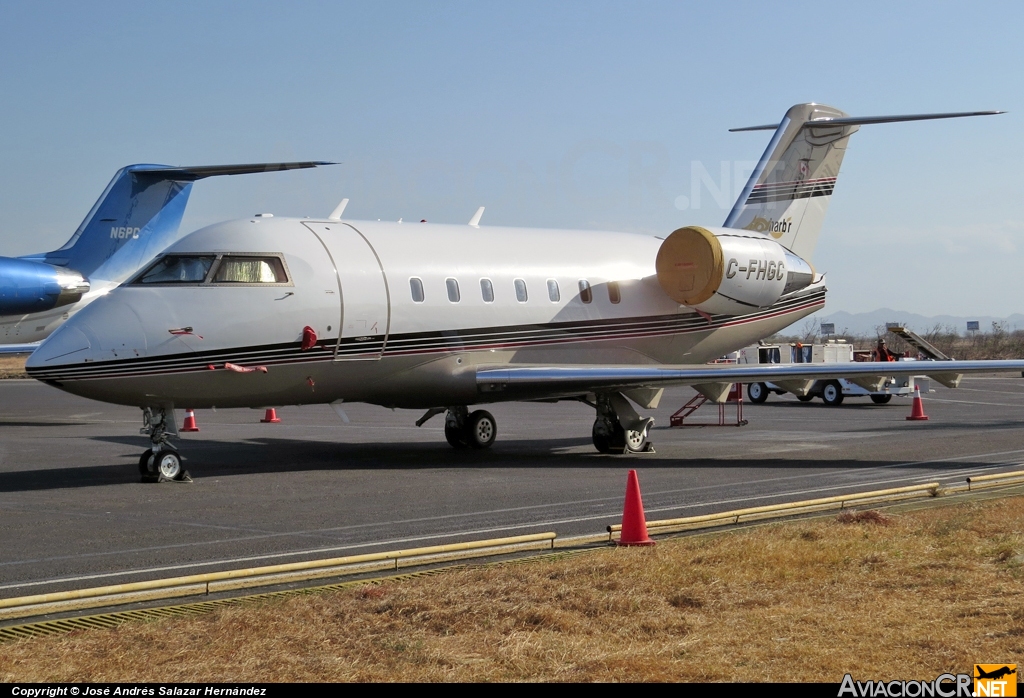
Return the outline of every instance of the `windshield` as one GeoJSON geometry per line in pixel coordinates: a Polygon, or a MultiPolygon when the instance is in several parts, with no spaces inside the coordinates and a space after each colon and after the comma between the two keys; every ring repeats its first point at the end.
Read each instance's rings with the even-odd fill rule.
{"type": "Polygon", "coordinates": [[[136,282],[142,284],[173,283],[188,283],[201,284],[205,279],[216,258],[212,256],[168,256],[162,258],[152,265],[136,282]]]}

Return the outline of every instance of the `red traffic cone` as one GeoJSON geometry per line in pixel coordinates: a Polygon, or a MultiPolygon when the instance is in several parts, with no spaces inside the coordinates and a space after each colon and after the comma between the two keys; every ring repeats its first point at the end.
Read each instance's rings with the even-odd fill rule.
{"type": "Polygon", "coordinates": [[[282,421],[277,417],[275,408],[268,408],[265,413],[265,417],[261,419],[261,423],[279,423],[282,421]]]}
{"type": "Polygon", "coordinates": [[[647,530],[636,470],[630,470],[628,474],[625,500],[620,537],[618,545],[628,546],[647,545],[654,545],[655,541],[649,538],[647,530]]]}
{"type": "Polygon", "coordinates": [[[185,416],[183,425],[180,431],[185,432],[198,432],[201,430],[197,427],[193,409],[185,409],[185,416]]]}
{"type": "Polygon", "coordinates": [[[915,392],[913,400],[911,415],[905,418],[909,421],[918,421],[927,420],[930,418],[924,413],[923,406],[923,402],[920,393],[920,388],[915,386],[915,392]]]}

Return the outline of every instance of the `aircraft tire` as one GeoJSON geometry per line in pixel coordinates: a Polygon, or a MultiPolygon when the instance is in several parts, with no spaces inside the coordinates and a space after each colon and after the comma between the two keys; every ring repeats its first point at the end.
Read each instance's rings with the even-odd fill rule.
{"type": "Polygon", "coordinates": [[[802,402],[809,402],[813,399],[813,395],[797,395],[797,399],[802,402]]]}
{"type": "Polygon", "coordinates": [[[876,404],[886,404],[890,402],[891,398],[891,394],[881,395],[877,395],[873,394],[869,397],[871,397],[872,402],[876,404]]]}
{"type": "Polygon", "coordinates": [[[825,405],[830,406],[837,406],[842,404],[843,398],[842,388],[838,381],[829,381],[823,386],[821,396],[825,405]]]}
{"type": "Polygon", "coordinates": [[[592,438],[596,449],[602,453],[606,453],[623,454],[627,449],[627,441],[625,431],[617,421],[614,421],[611,428],[611,433],[608,433],[608,425],[601,419],[597,419],[594,424],[592,431],[592,438]]]}
{"type": "Polygon", "coordinates": [[[469,446],[475,449],[487,449],[495,442],[497,432],[496,421],[492,414],[484,410],[478,410],[470,414],[466,422],[466,429],[465,438],[469,446]]]}
{"type": "Polygon", "coordinates": [[[746,391],[751,402],[757,404],[764,403],[768,399],[769,391],[766,385],[762,382],[749,383],[746,391]]]}
{"type": "Polygon", "coordinates": [[[152,449],[148,449],[140,456],[139,463],[139,472],[143,482],[156,482],[158,478],[153,460],[153,453],[152,449]]]}
{"type": "Polygon", "coordinates": [[[166,480],[178,480],[182,479],[184,472],[182,465],[181,457],[174,450],[167,450],[156,456],[153,460],[160,477],[166,480]]]}
{"type": "Polygon", "coordinates": [[[464,430],[457,427],[456,425],[452,425],[446,420],[444,431],[446,439],[453,448],[460,449],[466,448],[469,445],[466,440],[466,436],[464,430]]]}

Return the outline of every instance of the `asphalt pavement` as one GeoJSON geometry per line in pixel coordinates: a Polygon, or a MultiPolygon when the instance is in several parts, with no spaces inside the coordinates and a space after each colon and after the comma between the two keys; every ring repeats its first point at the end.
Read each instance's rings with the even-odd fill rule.
{"type": "MultiPolygon", "coordinates": [[[[648,518],[668,518],[926,482],[961,483],[967,475],[1024,469],[1024,377],[967,377],[957,391],[937,386],[925,398],[926,422],[907,422],[911,400],[897,397],[884,406],[851,397],[839,408],[774,395],[763,405],[744,404],[747,426],[669,428],[669,416],[695,393],[687,388],[668,390],[655,415],[654,454],[612,456],[597,454],[590,441],[593,410],[580,403],[520,403],[489,406],[498,421],[498,440],[490,451],[456,451],[446,444],[440,415],[417,429],[418,413],[355,404],[346,406],[348,425],[328,405],[280,408],[281,424],[261,424],[262,410],[198,410],[199,433],[184,434],[178,444],[194,483],[140,483],[137,462],[149,440],[139,434],[141,411],[86,400],[30,380],[0,380],[0,598],[225,569],[546,531],[565,536],[600,532],[620,519],[627,470],[637,468],[648,518]]],[[[694,422],[717,422],[718,408],[710,403],[692,417],[694,422]]]]}

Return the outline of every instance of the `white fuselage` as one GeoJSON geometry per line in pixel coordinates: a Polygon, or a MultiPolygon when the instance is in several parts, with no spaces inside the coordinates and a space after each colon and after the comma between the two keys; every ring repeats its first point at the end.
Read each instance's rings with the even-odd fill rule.
{"type": "Polygon", "coordinates": [[[427,407],[474,404],[490,400],[477,392],[473,368],[506,364],[701,364],[771,334],[824,305],[824,287],[821,281],[766,308],[741,316],[703,315],[668,298],[655,277],[655,262],[662,238],[627,233],[261,217],[223,223],[191,233],[163,254],[280,255],[286,268],[288,283],[143,285],[129,281],[89,305],[44,343],[29,360],[29,373],[74,393],[127,405],[175,404],[181,407],[269,406],[346,400],[402,407],[427,407]],[[316,333],[316,346],[305,350],[300,347],[305,327],[316,333]],[[238,372],[225,364],[267,371],[238,372]]]}

